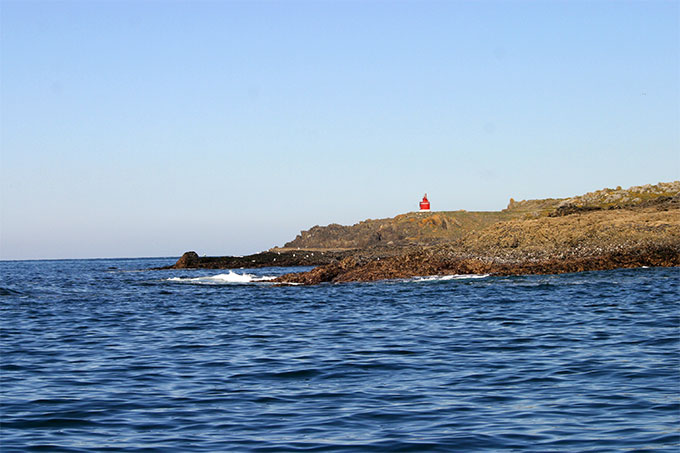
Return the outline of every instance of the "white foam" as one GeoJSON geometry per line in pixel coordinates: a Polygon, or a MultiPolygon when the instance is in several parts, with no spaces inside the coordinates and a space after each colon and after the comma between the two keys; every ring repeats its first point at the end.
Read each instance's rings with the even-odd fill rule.
{"type": "Polygon", "coordinates": [[[236,283],[242,283],[264,282],[272,280],[277,277],[271,276],[256,276],[252,274],[242,273],[241,275],[230,270],[229,273],[218,274],[213,276],[208,276],[189,278],[174,277],[167,279],[167,281],[183,283],[203,284],[212,285],[216,285],[236,283]]]}
{"type": "Polygon", "coordinates": [[[489,274],[456,274],[454,275],[447,275],[441,276],[439,275],[423,277],[417,277],[410,280],[410,281],[419,282],[440,281],[455,280],[476,279],[485,278],[489,276],[489,274]]]}

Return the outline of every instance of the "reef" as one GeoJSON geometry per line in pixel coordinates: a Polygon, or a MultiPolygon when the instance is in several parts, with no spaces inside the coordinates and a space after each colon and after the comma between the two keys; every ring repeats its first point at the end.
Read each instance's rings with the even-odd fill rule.
{"type": "Polygon", "coordinates": [[[185,252],[176,263],[170,266],[156,268],[156,270],[175,269],[227,269],[250,268],[272,267],[317,266],[332,263],[352,255],[357,251],[353,250],[334,251],[330,250],[272,250],[245,256],[200,256],[194,251],[185,252]]]}

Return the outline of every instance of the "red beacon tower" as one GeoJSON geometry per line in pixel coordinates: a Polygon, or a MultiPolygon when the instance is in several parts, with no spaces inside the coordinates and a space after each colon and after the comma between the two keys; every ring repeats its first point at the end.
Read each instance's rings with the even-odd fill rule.
{"type": "Polygon", "coordinates": [[[425,194],[422,200],[419,204],[420,210],[420,212],[429,212],[430,210],[430,203],[427,197],[427,194],[425,194]]]}

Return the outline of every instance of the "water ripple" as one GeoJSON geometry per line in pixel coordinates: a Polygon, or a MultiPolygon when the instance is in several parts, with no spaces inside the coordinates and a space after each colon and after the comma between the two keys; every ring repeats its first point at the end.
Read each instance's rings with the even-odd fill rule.
{"type": "Polygon", "coordinates": [[[51,262],[0,262],[3,283],[0,292],[1,451],[8,451],[520,451],[677,451],[680,447],[680,318],[676,269],[640,269],[551,276],[487,277],[478,279],[418,280],[307,287],[273,287],[259,281],[290,269],[239,270],[252,281],[233,284],[222,274],[208,271],[128,272],[165,264],[162,260],[96,260],[51,262]]]}

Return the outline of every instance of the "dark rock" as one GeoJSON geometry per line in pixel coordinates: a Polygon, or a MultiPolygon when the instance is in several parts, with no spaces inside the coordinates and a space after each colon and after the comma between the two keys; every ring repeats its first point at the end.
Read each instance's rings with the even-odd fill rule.
{"type": "Polygon", "coordinates": [[[303,266],[316,266],[328,264],[354,254],[357,250],[339,251],[322,251],[297,250],[293,251],[268,251],[246,256],[201,257],[194,251],[186,252],[174,265],[158,268],[158,270],[167,269],[224,269],[247,268],[276,267],[303,266]]]}
{"type": "Polygon", "coordinates": [[[199,263],[199,258],[198,254],[194,251],[188,251],[183,254],[180,258],[175,265],[176,268],[197,268],[199,263]]]}

